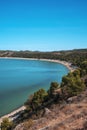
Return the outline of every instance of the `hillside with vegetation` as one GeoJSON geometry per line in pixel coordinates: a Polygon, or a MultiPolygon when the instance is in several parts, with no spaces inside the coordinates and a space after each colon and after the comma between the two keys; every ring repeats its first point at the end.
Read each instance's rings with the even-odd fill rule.
{"type": "Polygon", "coordinates": [[[26,108],[25,110],[20,113],[19,114],[19,115],[13,122],[8,119],[4,119],[1,125],[1,130],[49,130],[86,130],[87,128],[87,109],[86,111],[87,106],[86,101],[87,103],[87,49],[82,49],[78,50],[67,51],[51,52],[35,52],[25,51],[15,52],[7,51],[7,56],[5,51],[0,52],[0,56],[7,57],[17,57],[32,58],[36,58],[40,59],[41,58],[48,59],[63,60],[72,63],[72,65],[76,66],[77,68],[74,72],[70,72],[65,76],[62,79],[62,80],[61,84],[58,83],[53,81],[50,85],[48,91],[41,89],[36,92],[30,96],[24,104],[26,108]]]}
{"type": "Polygon", "coordinates": [[[76,50],[78,49],[74,50],[62,51],[46,52],[32,51],[27,51],[29,50],[23,51],[8,51],[10,50],[4,51],[0,51],[0,57],[13,57],[28,58],[33,58],[42,59],[40,58],[45,59],[52,59],[57,60],[57,59],[70,62],[74,64],[74,65],[78,65],[78,67],[83,60],[84,62],[86,58],[87,60],[87,49],[80,49],[76,50]]]}

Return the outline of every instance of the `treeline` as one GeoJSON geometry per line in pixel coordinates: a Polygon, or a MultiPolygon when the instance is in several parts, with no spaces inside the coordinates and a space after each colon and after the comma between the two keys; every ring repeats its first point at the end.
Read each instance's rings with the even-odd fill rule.
{"type": "Polygon", "coordinates": [[[32,51],[27,51],[29,50],[25,51],[7,51],[9,50],[5,51],[0,51],[0,56],[3,57],[14,57],[29,58],[33,58],[42,59],[40,58],[47,59],[52,59],[57,60],[57,59],[70,62],[74,65],[79,66],[80,66],[80,63],[86,60],[87,60],[87,49],[80,49],[76,50],[64,51],[58,51],[50,52],[46,52],[32,51]]]}

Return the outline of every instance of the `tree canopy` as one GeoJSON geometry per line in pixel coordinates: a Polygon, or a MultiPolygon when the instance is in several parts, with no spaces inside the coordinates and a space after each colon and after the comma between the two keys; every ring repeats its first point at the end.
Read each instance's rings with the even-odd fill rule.
{"type": "Polygon", "coordinates": [[[84,90],[85,89],[85,85],[83,81],[81,80],[79,70],[77,71],[76,69],[76,71],[72,73],[70,72],[66,77],[65,75],[62,79],[61,87],[63,95],[64,96],[67,98],[67,97],[74,96],[78,94],[84,90]]]}

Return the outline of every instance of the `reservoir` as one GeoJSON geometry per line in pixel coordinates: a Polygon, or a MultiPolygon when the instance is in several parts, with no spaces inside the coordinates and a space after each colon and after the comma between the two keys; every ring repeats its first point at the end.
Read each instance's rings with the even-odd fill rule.
{"type": "Polygon", "coordinates": [[[48,90],[50,86],[50,83],[55,81],[60,83],[62,79],[62,77],[68,73],[69,71],[67,67],[61,64],[60,64],[53,62],[37,60],[17,59],[1,58],[0,61],[0,117],[11,112],[16,109],[22,106],[29,96],[30,95],[34,93],[36,91],[41,88],[43,88],[46,90],[48,90]]]}

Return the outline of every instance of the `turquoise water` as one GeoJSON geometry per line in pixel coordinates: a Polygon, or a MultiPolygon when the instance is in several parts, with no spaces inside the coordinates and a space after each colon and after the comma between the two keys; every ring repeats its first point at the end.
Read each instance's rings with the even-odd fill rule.
{"type": "Polygon", "coordinates": [[[31,94],[35,91],[39,89],[39,88],[43,88],[47,90],[49,88],[50,84],[52,81],[56,81],[60,83],[62,78],[62,76],[66,75],[69,71],[65,66],[57,63],[49,62],[45,61],[35,60],[11,59],[0,59],[0,116],[4,115],[23,105],[26,100],[29,96],[31,94]]]}

